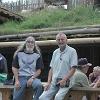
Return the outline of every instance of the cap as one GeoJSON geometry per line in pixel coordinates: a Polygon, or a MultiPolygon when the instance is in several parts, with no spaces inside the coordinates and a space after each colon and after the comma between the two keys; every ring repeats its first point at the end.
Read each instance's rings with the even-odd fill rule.
{"type": "Polygon", "coordinates": [[[93,65],[90,63],[89,64],[87,58],[80,58],[78,61],[78,65],[80,66],[84,65],[91,66],[93,65]]]}

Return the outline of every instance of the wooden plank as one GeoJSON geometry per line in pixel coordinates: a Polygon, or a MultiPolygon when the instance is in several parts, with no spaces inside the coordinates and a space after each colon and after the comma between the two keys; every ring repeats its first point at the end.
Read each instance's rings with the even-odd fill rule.
{"type": "MultiPolygon", "coordinates": [[[[74,87],[76,88],[71,88],[68,94],[66,95],[64,100],[67,100],[69,95],[71,95],[74,100],[81,100],[83,96],[87,96],[88,98],[88,100],[97,100],[97,96],[100,95],[100,88],[91,88],[87,87],[89,88],[83,87],[74,87]]],[[[0,92],[2,92],[2,94],[3,100],[10,100],[10,98],[9,98],[11,94],[11,90],[15,87],[12,85],[0,85],[0,92]]],[[[33,93],[32,88],[27,88],[25,92],[24,99],[25,100],[32,100],[33,93]]],[[[43,86],[47,83],[45,82],[41,83],[43,84],[43,86]]]]}
{"type": "Polygon", "coordinates": [[[2,100],[10,100],[11,93],[11,89],[8,88],[4,89],[5,88],[1,89],[0,90],[2,94],[2,100]]]}
{"type": "Polygon", "coordinates": [[[0,6],[0,12],[2,12],[4,14],[1,16],[6,18],[10,19],[8,18],[13,19],[13,17],[17,20],[23,20],[24,18],[24,17],[16,13],[12,12],[7,9],[5,9],[5,8],[0,6]]]}
{"type": "MultiPolygon", "coordinates": [[[[2,94],[2,100],[10,100],[10,97],[12,93],[13,88],[14,90],[14,85],[6,85],[0,84],[0,91],[2,94]]],[[[24,95],[23,100],[32,100],[33,96],[33,92],[34,92],[32,88],[30,87],[31,88],[26,88],[24,95]]],[[[46,82],[42,82],[43,86],[47,83],[46,82]]]]}
{"type": "Polygon", "coordinates": [[[2,94],[2,100],[10,100],[11,92],[11,90],[15,87],[13,85],[9,86],[11,85],[0,85],[0,91],[2,94]]]}
{"type": "MultiPolygon", "coordinates": [[[[68,97],[68,95],[71,95],[73,100],[74,99],[74,100],[82,100],[83,96],[86,96],[88,100],[97,100],[98,95],[100,95],[100,88],[91,88],[89,87],[87,88],[87,87],[75,87],[75,88],[72,88],[67,96],[67,94],[65,98],[68,97]]],[[[66,100],[66,99],[65,99],[66,100]]]]}
{"type": "MultiPolygon", "coordinates": [[[[68,44],[93,44],[100,43],[100,37],[96,37],[98,38],[78,38],[72,39],[68,39],[68,44]]],[[[20,42],[16,41],[18,42],[0,42],[0,48],[7,47],[16,47],[24,43],[23,41],[18,41],[20,42]]],[[[43,41],[36,41],[36,43],[40,46],[52,46],[55,45],[53,46],[57,45],[56,40],[45,40],[43,41]]]]}
{"type": "MultiPolygon", "coordinates": [[[[2,100],[10,100],[10,97],[12,93],[12,91],[14,88],[14,86],[12,85],[1,85],[0,87],[0,91],[2,94],[2,100]]],[[[23,100],[32,100],[33,96],[33,92],[32,88],[26,88],[23,100]]]]}

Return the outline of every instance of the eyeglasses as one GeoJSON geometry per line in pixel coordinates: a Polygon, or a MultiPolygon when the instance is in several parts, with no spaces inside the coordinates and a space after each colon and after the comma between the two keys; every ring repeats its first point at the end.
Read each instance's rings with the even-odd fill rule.
{"type": "Polygon", "coordinates": [[[34,44],[34,41],[25,41],[28,43],[34,44]]]}

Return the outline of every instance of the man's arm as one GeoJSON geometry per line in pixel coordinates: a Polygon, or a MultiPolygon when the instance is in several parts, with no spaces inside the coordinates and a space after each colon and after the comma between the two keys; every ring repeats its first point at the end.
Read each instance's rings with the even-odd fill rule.
{"type": "Polygon", "coordinates": [[[67,81],[68,80],[72,77],[76,69],[76,64],[77,66],[78,60],[77,53],[75,49],[73,49],[72,53],[71,51],[70,63],[70,67],[71,67],[68,73],[68,74],[65,75],[63,79],[67,81]]]}
{"type": "Polygon", "coordinates": [[[52,80],[52,67],[49,71],[47,84],[44,86],[44,89],[45,91],[49,89],[50,84],[52,80]]]}
{"type": "Polygon", "coordinates": [[[14,75],[15,79],[15,81],[19,81],[18,78],[18,69],[14,67],[12,67],[12,71],[14,75]]]}
{"type": "Polygon", "coordinates": [[[69,71],[68,74],[65,75],[62,80],[57,83],[58,85],[59,83],[61,87],[63,87],[67,84],[65,83],[69,81],[69,80],[73,75],[75,71],[75,68],[72,67],[69,71]]]}
{"type": "Polygon", "coordinates": [[[18,69],[14,67],[12,67],[12,70],[14,74],[15,80],[15,85],[16,89],[19,89],[20,87],[20,83],[18,77],[18,69]]]}
{"type": "Polygon", "coordinates": [[[27,81],[27,87],[31,86],[34,79],[38,77],[41,73],[41,69],[37,69],[37,70],[33,76],[27,81]]]}
{"type": "Polygon", "coordinates": [[[49,71],[48,77],[48,81],[47,81],[50,85],[52,78],[52,67],[49,71]]]}
{"type": "Polygon", "coordinates": [[[33,76],[32,77],[33,79],[38,77],[41,73],[41,69],[37,69],[37,70],[33,76]]]}
{"type": "Polygon", "coordinates": [[[36,71],[34,75],[32,77],[33,79],[38,77],[41,73],[41,69],[42,70],[44,66],[43,61],[41,56],[40,56],[37,61],[36,64],[36,71]]]}
{"type": "Polygon", "coordinates": [[[68,80],[72,77],[76,69],[73,67],[69,70],[69,71],[67,75],[64,76],[63,80],[67,81],[68,80]]]}

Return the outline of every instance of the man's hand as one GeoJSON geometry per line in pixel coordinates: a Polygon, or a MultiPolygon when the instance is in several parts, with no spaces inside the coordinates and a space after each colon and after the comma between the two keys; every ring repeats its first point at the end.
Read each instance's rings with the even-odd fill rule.
{"type": "Polygon", "coordinates": [[[61,80],[56,84],[60,84],[60,87],[65,87],[66,83],[66,80],[63,79],[61,80]]]}
{"type": "Polygon", "coordinates": [[[44,91],[47,91],[49,89],[50,85],[50,83],[47,83],[44,87],[44,91]]]}
{"type": "Polygon", "coordinates": [[[15,80],[15,86],[16,90],[20,89],[21,85],[20,87],[20,83],[18,79],[16,82],[15,80]]]}
{"type": "Polygon", "coordinates": [[[32,83],[34,79],[33,75],[27,82],[27,87],[33,86],[32,85],[32,83]]]}

